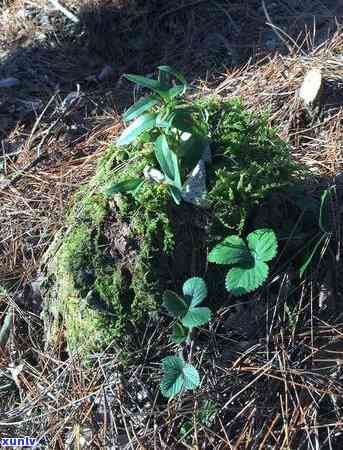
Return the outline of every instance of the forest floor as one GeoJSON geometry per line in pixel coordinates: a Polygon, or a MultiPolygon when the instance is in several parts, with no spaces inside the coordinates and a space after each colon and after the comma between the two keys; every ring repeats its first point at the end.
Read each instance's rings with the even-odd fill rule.
{"type": "MultiPolygon", "coordinates": [[[[45,0],[3,0],[0,4],[0,391],[0,436],[37,436],[42,448],[223,449],[267,448],[284,449],[341,449],[343,416],[342,399],[343,324],[341,263],[343,144],[343,7],[334,0],[267,2],[268,19],[260,1],[196,0],[159,1],[127,0],[60,1],[78,19],[77,24],[45,0]],[[158,383],[155,391],[146,393],[149,354],[157,346],[166,345],[159,331],[148,324],[145,334],[123,368],[122,359],[105,353],[94,355],[94,366],[87,367],[62,349],[52,352],[44,347],[40,297],[37,291],[40,261],[55,235],[62,227],[76,190],[91,177],[100,158],[122,129],[121,114],[133,102],[133,87],[122,78],[123,73],[152,74],[159,64],[174,66],[183,73],[198,96],[218,95],[223,98],[241,97],[247,109],[259,113],[268,110],[269,124],[280,129],[280,136],[289,142],[294,159],[309,169],[318,185],[335,188],[335,223],[331,238],[333,258],[329,266],[315,270],[299,284],[301,302],[292,311],[276,308],[265,311],[243,312],[237,307],[227,306],[217,313],[209,332],[214,339],[228,341],[227,366],[209,367],[201,394],[210,393],[204,405],[199,396],[162,404],[158,400],[158,383]],[[304,75],[310,68],[321,68],[324,81],[324,100],[320,118],[309,121],[297,97],[304,75]],[[247,329],[259,320],[266,334],[251,346],[238,347],[240,341],[250,343],[247,329]],[[76,101],[69,109],[72,92],[76,101]]],[[[207,357],[206,350],[195,349],[197,361],[207,357]]]]}

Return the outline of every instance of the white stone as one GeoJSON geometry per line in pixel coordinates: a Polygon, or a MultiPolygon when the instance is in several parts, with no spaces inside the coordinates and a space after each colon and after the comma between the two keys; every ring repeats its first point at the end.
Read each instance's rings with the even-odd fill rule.
{"type": "Polygon", "coordinates": [[[320,69],[312,69],[306,73],[302,84],[299,91],[299,95],[300,99],[304,102],[305,106],[311,106],[319,97],[322,85],[322,74],[320,69]]]}
{"type": "Polygon", "coordinates": [[[182,199],[187,202],[193,204],[197,206],[206,207],[208,204],[207,200],[206,171],[205,163],[203,159],[201,159],[194,168],[184,184],[182,194],[182,199]]]}

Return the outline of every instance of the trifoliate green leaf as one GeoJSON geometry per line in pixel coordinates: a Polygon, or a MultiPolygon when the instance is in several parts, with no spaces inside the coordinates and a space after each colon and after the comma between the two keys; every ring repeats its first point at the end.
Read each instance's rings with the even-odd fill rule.
{"type": "Polygon", "coordinates": [[[162,380],[160,384],[160,389],[163,395],[168,398],[174,397],[176,395],[180,392],[184,384],[184,378],[183,371],[185,367],[185,362],[179,357],[174,356],[165,357],[162,361],[162,367],[164,374],[162,380]]]}
{"type": "Polygon", "coordinates": [[[160,385],[160,389],[163,395],[168,398],[172,398],[180,392],[183,387],[188,390],[191,390],[199,386],[200,382],[199,374],[195,367],[189,364],[186,364],[182,358],[175,356],[170,356],[162,359],[162,366],[164,374],[160,385]]]}
{"type": "Polygon", "coordinates": [[[225,282],[226,289],[236,296],[240,296],[248,293],[260,287],[267,278],[269,270],[268,265],[261,261],[256,261],[255,265],[251,268],[247,269],[247,268],[236,267],[231,269],[228,273],[226,277],[226,284],[225,282]]]}
{"type": "Polygon", "coordinates": [[[197,370],[193,365],[187,364],[186,364],[183,370],[184,380],[184,387],[188,390],[192,390],[199,386],[200,382],[200,378],[199,374],[197,370]]]}
{"type": "Polygon", "coordinates": [[[183,285],[183,295],[191,297],[191,306],[194,307],[201,303],[205,299],[207,295],[207,287],[205,282],[202,278],[198,277],[194,277],[187,280],[183,285]]]}
{"type": "Polygon", "coordinates": [[[237,264],[247,266],[251,265],[253,261],[249,250],[245,242],[238,235],[233,235],[226,238],[220,243],[216,245],[208,255],[208,261],[218,264],[222,264],[233,265],[237,264]]]}
{"type": "Polygon", "coordinates": [[[252,253],[255,259],[266,262],[269,261],[275,257],[277,253],[277,239],[275,234],[273,230],[269,229],[258,229],[248,235],[247,239],[248,243],[248,246],[252,253]]]}
{"type": "Polygon", "coordinates": [[[177,344],[180,344],[184,342],[188,339],[188,333],[187,329],[181,324],[182,323],[176,322],[173,328],[173,333],[171,336],[172,343],[173,342],[177,344]]]}
{"type": "Polygon", "coordinates": [[[208,323],[211,318],[211,312],[209,308],[203,307],[198,307],[194,308],[190,308],[189,310],[181,320],[183,325],[191,329],[192,328],[203,325],[207,323],[208,323]]]}
{"type": "Polygon", "coordinates": [[[183,298],[182,298],[172,291],[168,290],[166,290],[163,295],[163,304],[164,306],[172,317],[177,318],[184,316],[187,312],[188,310],[188,306],[183,298]]]}

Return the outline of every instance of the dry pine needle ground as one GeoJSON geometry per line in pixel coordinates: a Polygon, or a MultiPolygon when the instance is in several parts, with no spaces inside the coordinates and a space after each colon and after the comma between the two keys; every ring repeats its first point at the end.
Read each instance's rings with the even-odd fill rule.
{"type": "MultiPolygon", "coordinates": [[[[53,98],[45,115],[28,124],[17,123],[6,137],[13,151],[19,141],[23,149],[18,158],[4,157],[4,173],[7,178],[19,172],[21,176],[16,184],[0,186],[0,250],[0,277],[2,282],[13,282],[13,291],[2,293],[0,309],[4,314],[12,309],[10,336],[6,346],[0,348],[0,432],[4,435],[38,435],[44,448],[80,448],[86,441],[88,448],[134,448],[149,449],[176,448],[233,449],[256,448],[341,448],[343,386],[341,369],[343,318],[339,309],[334,320],[318,307],[319,296],[326,304],[334,295],[330,281],[318,287],[316,279],[305,279],[299,287],[299,306],[294,317],[293,334],[285,325],[285,311],[282,306],[282,289],[264,312],[254,311],[265,329],[264,337],[251,347],[239,344],[223,325],[232,319],[233,308],[221,309],[204,338],[204,344],[193,348],[193,363],[202,367],[202,387],[193,394],[188,394],[167,404],[159,402],[158,383],[160,374],[159,355],[168,350],[167,333],[159,333],[165,322],[147,324],[145,330],[138,330],[130,347],[94,356],[92,367],[85,367],[64,353],[61,335],[61,348],[47,351],[42,344],[42,324],[33,306],[35,291],[24,287],[34,281],[40,258],[55,234],[60,228],[75,189],[92,174],[96,163],[121,126],[118,110],[122,110],[122,90],[128,88],[119,83],[110,92],[111,99],[92,116],[84,106],[72,120],[82,120],[83,132],[76,137],[66,138],[62,120],[48,136],[43,149],[48,155],[31,169],[21,173],[36,156],[34,151],[54,118],[52,114],[65,97],[44,96],[44,107],[53,98]]],[[[194,77],[199,95],[241,96],[248,108],[259,111],[269,110],[270,124],[279,127],[281,135],[291,143],[294,158],[305,164],[317,179],[330,180],[342,172],[343,66],[343,34],[338,32],[319,46],[311,42],[312,34],[307,35],[307,47],[312,48],[305,56],[295,48],[293,53],[286,56],[277,52],[246,60],[242,66],[224,69],[206,78],[194,77]],[[325,82],[322,114],[310,121],[296,96],[304,75],[312,67],[321,68],[325,82]]],[[[336,223],[336,266],[332,271],[340,271],[340,243],[341,223],[336,223]]],[[[91,93],[89,102],[96,102],[105,92],[101,89],[91,93]]],[[[289,274],[283,273],[280,285],[287,284],[289,274]]],[[[20,25],[28,34],[31,30],[25,21],[20,25]]],[[[7,8],[16,8],[16,2],[8,2],[7,8]]],[[[73,10],[73,1],[64,3],[73,10]]],[[[6,39],[12,30],[7,29],[6,39]]]]}

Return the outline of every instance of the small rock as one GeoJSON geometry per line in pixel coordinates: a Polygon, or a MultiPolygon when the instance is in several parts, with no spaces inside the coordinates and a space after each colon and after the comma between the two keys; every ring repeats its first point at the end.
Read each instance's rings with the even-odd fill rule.
{"type": "Polygon", "coordinates": [[[208,204],[207,198],[206,175],[205,161],[202,158],[195,167],[192,172],[187,179],[183,187],[182,197],[184,201],[193,204],[197,206],[206,207],[208,204]]]}
{"type": "Polygon", "coordinates": [[[184,184],[183,189],[182,196],[183,200],[194,205],[202,207],[207,207],[208,205],[207,197],[206,174],[206,162],[211,162],[212,156],[210,145],[207,145],[203,153],[202,158],[196,165],[184,184]]]}
{"type": "Polygon", "coordinates": [[[145,401],[148,397],[148,392],[144,389],[140,390],[142,391],[137,392],[137,399],[140,403],[141,402],[145,401]]]}
{"type": "Polygon", "coordinates": [[[299,91],[299,97],[302,101],[306,107],[311,107],[319,101],[322,89],[323,82],[322,78],[321,69],[313,69],[306,73],[302,84],[299,91]]]}
{"type": "Polygon", "coordinates": [[[159,170],[146,166],[148,167],[145,167],[143,172],[146,179],[149,179],[158,183],[160,183],[164,181],[165,179],[164,175],[159,170]]]}

